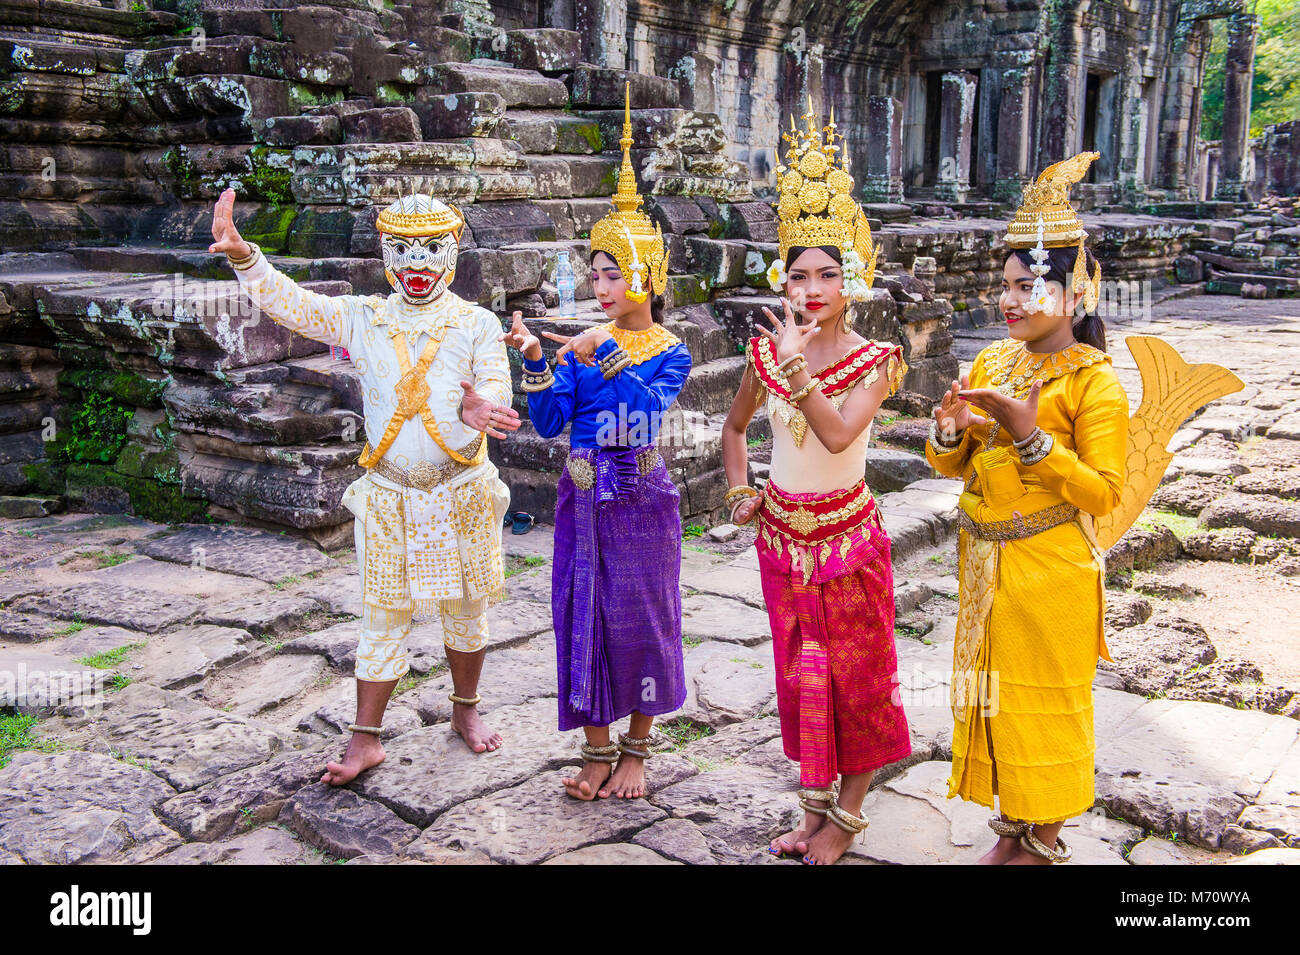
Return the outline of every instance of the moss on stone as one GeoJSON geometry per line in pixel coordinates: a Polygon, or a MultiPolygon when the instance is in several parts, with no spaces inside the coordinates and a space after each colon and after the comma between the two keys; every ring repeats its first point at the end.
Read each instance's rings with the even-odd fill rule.
{"type": "Polygon", "coordinates": [[[594,153],[600,153],[603,149],[603,138],[601,135],[598,123],[582,124],[577,128],[577,132],[586,140],[594,153]]]}
{"type": "Polygon", "coordinates": [[[130,371],[83,368],[64,368],[58,373],[59,386],[72,388],[84,393],[95,392],[112,398],[124,406],[137,407],[161,407],[161,397],[166,386],[166,379],[151,379],[130,371]]]}
{"type": "Polygon", "coordinates": [[[167,150],[163,156],[163,165],[178,180],[184,183],[191,184],[197,183],[199,177],[195,166],[189,158],[183,146],[176,146],[167,150]]]}
{"type": "Polygon", "coordinates": [[[179,485],[166,484],[121,474],[109,467],[102,465],[73,465],[68,468],[67,483],[70,491],[80,487],[114,487],[126,493],[136,514],[147,519],[163,523],[206,523],[209,519],[207,501],[185,497],[179,485]]]}
{"type": "Polygon", "coordinates": [[[344,91],[340,88],[328,88],[324,89],[307,84],[297,83],[291,83],[289,87],[289,97],[293,105],[301,109],[308,107],[327,105],[341,101],[344,97],[344,91]]]}
{"type": "MultiPolygon", "coordinates": [[[[247,240],[255,243],[266,252],[278,253],[286,246],[291,228],[299,212],[295,206],[270,206],[258,210],[240,224],[240,233],[247,240]]],[[[225,268],[224,263],[219,263],[220,267],[225,268]]]]}
{"type": "Polygon", "coordinates": [[[292,194],[290,188],[291,173],[288,150],[276,150],[263,146],[254,146],[249,152],[250,173],[244,179],[250,191],[277,205],[286,205],[292,203],[292,194]]]}

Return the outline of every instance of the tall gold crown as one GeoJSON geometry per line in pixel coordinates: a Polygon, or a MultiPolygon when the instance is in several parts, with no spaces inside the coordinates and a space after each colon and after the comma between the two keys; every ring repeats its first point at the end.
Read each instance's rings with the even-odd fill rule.
{"type": "Polygon", "coordinates": [[[662,295],[667,283],[668,258],[661,228],[639,209],[643,201],[637,190],[635,173],[630,157],[630,148],[633,142],[630,115],[630,82],[625,85],[625,119],[620,143],[623,153],[616,192],[611,201],[615,209],[592,226],[590,233],[591,251],[604,251],[614,258],[630,287],[626,297],[634,301],[644,301],[650,291],[662,295]]]}
{"type": "Polygon", "coordinates": [[[1003,239],[1013,249],[1041,249],[1066,247],[1077,244],[1077,253],[1071,274],[1071,291],[1083,294],[1085,312],[1094,312],[1100,300],[1101,270],[1099,261],[1090,277],[1086,269],[1085,246],[1088,234],[1069,199],[1070,188],[1082,180],[1092,163],[1101,156],[1099,152],[1084,152],[1045,168],[1037,179],[1024,187],[1021,204],[1003,239]]]}
{"type": "Polygon", "coordinates": [[[777,167],[779,258],[785,266],[789,248],[834,245],[844,254],[854,250],[863,262],[862,277],[869,288],[874,278],[877,252],[865,214],[854,197],[855,182],[850,172],[847,148],[836,144],[836,126],[832,109],[828,124],[819,131],[815,126],[810,95],[804,119],[807,129],[796,129],[794,117],[790,117],[790,131],[781,135],[788,146],[785,163],[777,167]]]}

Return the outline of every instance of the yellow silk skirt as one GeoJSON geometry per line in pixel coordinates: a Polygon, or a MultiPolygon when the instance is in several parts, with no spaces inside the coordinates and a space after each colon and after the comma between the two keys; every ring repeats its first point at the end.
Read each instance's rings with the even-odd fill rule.
{"type": "MultiPolygon", "coordinates": [[[[954,655],[954,722],[952,770],[948,793],[993,808],[997,796],[1001,813],[1012,819],[1041,823],[1064,820],[1088,810],[1094,803],[1094,736],[1092,683],[1099,654],[1109,660],[1104,641],[1104,559],[1090,542],[1086,516],[1023,539],[1001,542],[979,540],[964,529],[959,532],[960,608],[954,655]]],[[[1007,508],[993,509],[980,498],[964,494],[963,509],[977,523],[1010,518],[1007,508]]],[[[1024,499],[1016,503],[1025,515],[1036,509],[1024,499]]]]}

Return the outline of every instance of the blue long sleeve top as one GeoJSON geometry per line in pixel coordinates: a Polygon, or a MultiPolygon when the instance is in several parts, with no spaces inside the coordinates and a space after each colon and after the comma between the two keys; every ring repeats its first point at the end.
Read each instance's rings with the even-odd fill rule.
{"type": "MultiPolygon", "coordinates": [[[[574,448],[613,446],[641,447],[655,442],[663,416],[674,402],[689,376],[692,364],[690,352],[684,344],[678,342],[645,360],[626,367],[609,380],[605,379],[599,367],[587,366],[569,355],[564,363],[553,368],[554,384],[544,390],[527,393],[529,415],[539,435],[548,438],[556,436],[571,422],[570,446],[574,448]]],[[[602,343],[594,352],[598,363],[620,347],[612,338],[602,343]]],[[[536,361],[524,360],[525,369],[534,373],[546,371],[547,361],[543,358],[536,361]]]]}

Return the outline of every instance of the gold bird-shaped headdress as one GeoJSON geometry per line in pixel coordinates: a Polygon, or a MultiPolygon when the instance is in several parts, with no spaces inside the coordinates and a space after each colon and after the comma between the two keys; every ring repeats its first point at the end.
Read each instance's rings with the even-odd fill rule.
{"type": "MultiPolygon", "coordinates": [[[[1085,247],[1088,233],[1069,200],[1070,188],[1083,179],[1092,163],[1101,156],[1099,152],[1084,152],[1045,168],[1036,180],[1025,185],[1020,206],[1004,237],[1004,241],[1013,249],[1031,249],[1036,263],[1031,269],[1039,279],[1047,272],[1045,249],[1068,247],[1077,244],[1078,251],[1071,275],[1071,292],[1083,293],[1085,312],[1094,313],[1100,298],[1101,271],[1099,262],[1090,277],[1086,268],[1085,247]]],[[[1040,292],[1040,281],[1035,281],[1035,296],[1040,292]]]]}
{"type": "Polygon", "coordinates": [[[662,294],[667,285],[668,258],[661,228],[639,209],[643,201],[637,190],[635,172],[629,155],[633,140],[630,113],[630,82],[625,87],[625,118],[620,143],[623,153],[616,192],[611,201],[615,209],[593,225],[590,234],[591,252],[604,251],[614,258],[630,288],[625,296],[632,301],[643,302],[649,293],[662,294]]]}

